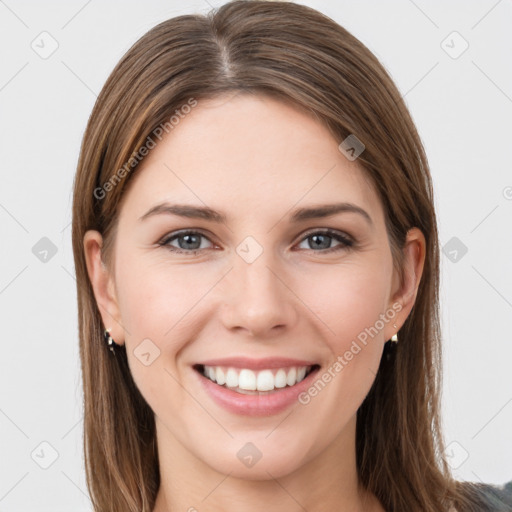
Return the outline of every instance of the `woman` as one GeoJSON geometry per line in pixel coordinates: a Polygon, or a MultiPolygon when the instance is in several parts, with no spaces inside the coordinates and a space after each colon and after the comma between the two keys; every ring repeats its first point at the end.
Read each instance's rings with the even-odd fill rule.
{"type": "Polygon", "coordinates": [[[86,473],[95,511],[256,510],[460,511],[509,510],[505,495],[486,487],[457,483],[450,476],[441,436],[439,408],[440,340],[438,311],[439,251],[431,180],[422,144],[395,85],[372,53],[342,27],[313,9],[290,3],[233,1],[207,16],[184,16],[168,20],[149,31],[122,58],[100,93],[85,133],[75,183],[73,214],[73,242],[78,291],[80,346],[84,384],[86,473]]]}

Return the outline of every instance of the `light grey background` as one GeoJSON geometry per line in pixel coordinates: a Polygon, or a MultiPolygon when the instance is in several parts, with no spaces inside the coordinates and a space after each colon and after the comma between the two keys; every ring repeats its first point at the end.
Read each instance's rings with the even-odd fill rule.
{"type": "MultiPolygon", "coordinates": [[[[88,1],[49,2],[0,0],[0,173],[0,325],[2,353],[0,359],[0,512],[91,510],[83,473],[80,369],[78,355],[76,297],[71,241],[71,189],[83,131],[97,95],[117,61],[137,39],[159,22],[179,14],[207,11],[223,1],[88,1]],[[47,59],[39,55],[52,49],[53,39],[59,46],[47,59]]],[[[446,248],[442,258],[442,308],[445,354],[443,394],[445,436],[454,473],[460,479],[500,484],[512,479],[512,350],[510,329],[512,314],[512,157],[511,153],[512,79],[512,2],[504,0],[434,2],[401,0],[391,2],[311,0],[303,2],[331,16],[366,44],[388,69],[404,96],[426,147],[434,182],[441,242],[446,248]]]]}

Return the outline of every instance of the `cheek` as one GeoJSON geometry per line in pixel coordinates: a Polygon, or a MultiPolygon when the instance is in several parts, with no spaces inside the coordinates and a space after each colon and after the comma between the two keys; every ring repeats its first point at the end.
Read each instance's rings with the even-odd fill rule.
{"type": "Polygon", "coordinates": [[[310,427],[312,437],[323,440],[326,445],[338,436],[343,429],[354,416],[367,395],[375,379],[381,359],[384,339],[380,329],[376,334],[372,329],[385,311],[388,288],[388,280],[381,264],[371,265],[367,262],[358,266],[353,260],[351,264],[334,266],[320,272],[318,270],[308,279],[309,285],[303,284],[299,292],[302,299],[316,315],[310,315],[323,335],[319,337],[318,346],[327,346],[329,354],[316,378],[312,381],[311,385],[298,399],[309,417],[317,418],[310,427]]]}
{"type": "Polygon", "coordinates": [[[163,351],[174,354],[180,349],[179,340],[188,338],[193,334],[194,314],[201,309],[196,306],[216,281],[216,275],[207,274],[199,266],[182,268],[178,265],[170,265],[164,261],[150,262],[134,258],[125,257],[119,259],[119,265],[116,277],[118,284],[118,298],[123,324],[128,332],[127,343],[133,347],[145,338],[149,338],[163,351]]]}
{"type": "Polygon", "coordinates": [[[156,263],[134,258],[120,258],[116,278],[118,285],[118,298],[121,315],[121,320],[126,332],[125,338],[128,361],[132,376],[139,390],[153,411],[162,411],[169,407],[168,397],[173,396],[172,407],[177,411],[181,411],[186,404],[186,398],[179,383],[184,379],[183,368],[180,364],[180,355],[189,342],[199,336],[201,327],[197,316],[201,310],[198,303],[212,285],[212,277],[205,276],[199,270],[195,272],[190,265],[187,270],[160,262],[156,263]],[[150,354],[144,361],[144,353],[150,354]]]}
{"type": "Polygon", "coordinates": [[[303,275],[297,283],[298,294],[309,308],[324,325],[324,330],[328,329],[325,337],[333,352],[337,355],[349,349],[352,340],[364,338],[364,333],[372,332],[374,338],[381,336],[382,324],[378,322],[379,332],[376,336],[373,328],[379,319],[379,315],[385,312],[385,307],[389,290],[386,274],[380,265],[374,269],[372,265],[337,265],[311,274],[309,279],[303,275]]]}
{"type": "Polygon", "coordinates": [[[323,370],[304,398],[306,404],[320,394],[322,398],[316,403],[315,407],[322,409],[333,425],[333,432],[351,416],[358,408],[371,387],[380,364],[384,340],[381,317],[385,311],[388,289],[388,274],[383,271],[382,260],[374,265],[367,263],[333,266],[321,271],[316,270],[309,280],[304,281],[300,289],[301,298],[315,314],[316,324],[324,334],[318,341],[319,349],[322,344],[328,348],[330,360],[324,361],[323,370]],[[345,407],[338,407],[341,402],[345,407]]]}

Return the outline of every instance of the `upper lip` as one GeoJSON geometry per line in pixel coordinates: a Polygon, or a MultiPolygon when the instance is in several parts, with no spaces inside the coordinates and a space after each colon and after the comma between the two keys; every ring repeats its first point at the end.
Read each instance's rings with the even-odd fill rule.
{"type": "Polygon", "coordinates": [[[217,366],[238,368],[255,370],[279,368],[295,367],[312,366],[317,365],[317,363],[310,361],[289,358],[275,357],[271,357],[259,359],[255,359],[244,357],[233,357],[231,358],[213,359],[197,363],[197,365],[210,366],[217,366]]]}

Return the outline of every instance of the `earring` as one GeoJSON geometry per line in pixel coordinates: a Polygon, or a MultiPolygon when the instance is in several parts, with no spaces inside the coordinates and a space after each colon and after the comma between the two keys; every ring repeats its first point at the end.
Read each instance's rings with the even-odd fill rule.
{"type": "MultiPolygon", "coordinates": [[[[390,340],[391,342],[396,343],[398,342],[398,337],[396,332],[391,338],[390,340]]],[[[393,326],[396,330],[397,328],[396,324],[393,324],[393,326]]]]}
{"type": "Polygon", "coordinates": [[[108,345],[111,352],[115,355],[115,348],[116,344],[113,339],[110,335],[110,329],[106,329],[104,332],[104,339],[105,341],[108,345]]]}

